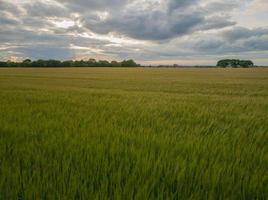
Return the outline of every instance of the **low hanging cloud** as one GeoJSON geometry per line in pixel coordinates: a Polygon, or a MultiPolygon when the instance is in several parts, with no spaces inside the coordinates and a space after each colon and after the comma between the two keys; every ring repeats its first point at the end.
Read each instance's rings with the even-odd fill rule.
{"type": "MultiPolygon", "coordinates": [[[[233,0],[222,1],[218,0],[100,0],[24,0],[18,1],[0,0],[0,59],[24,58],[28,57],[34,59],[42,58],[73,59],[96,57],[96,58],[119,59],[133,58],[141,62],[152,63],[168,61],[172,62],[184,58],[188,58],[192,60],[198,59],[202,56],[214,62],[220,57],[234,55],[240,57],[251,55],[251,59],[259,59],[260,55],[267,55],[268,47],[268,17],[263,10],[262,14],[256,10],[267,5],[264,0],[247,0],[243,1],[233,0]],[[246,27],[238,12],[245,18],[258,19],[258,26],[248,23],[246,27]],[[267,19],[260,20],[260,15],[267,19]]],[[[261,62],[268,62],[262,56],[261,62]]]]}

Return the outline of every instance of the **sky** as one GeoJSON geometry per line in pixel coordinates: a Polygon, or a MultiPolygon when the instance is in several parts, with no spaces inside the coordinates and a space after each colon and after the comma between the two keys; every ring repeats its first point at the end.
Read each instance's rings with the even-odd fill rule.
{"type": "Polygon", "coordinates": [[[94,58],[98,60],[114,60],[133,59],[142,65],[162,65],[169,64],[190,65],[214,65],[218,60],[227,58],[250,59],[257,65],[268,65],[268,0],[143,0],[9,0],[0,0],[0,60],[11,60],[18,61],[28,58],[33,60],[40,59],[76,60],[94,58]]]}

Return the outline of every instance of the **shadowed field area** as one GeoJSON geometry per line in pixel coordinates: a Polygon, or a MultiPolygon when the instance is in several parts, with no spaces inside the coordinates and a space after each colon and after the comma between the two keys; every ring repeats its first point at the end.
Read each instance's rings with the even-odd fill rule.
{"type": "Polygon", "coordinates": [[[266,199],[268,195],[268,176],[267,172],[268,158],[268,69],[179,69],[113,68],[51,68],[47,69],[11,68],[0,70],[0,199],[171,199],[266,199]]]}

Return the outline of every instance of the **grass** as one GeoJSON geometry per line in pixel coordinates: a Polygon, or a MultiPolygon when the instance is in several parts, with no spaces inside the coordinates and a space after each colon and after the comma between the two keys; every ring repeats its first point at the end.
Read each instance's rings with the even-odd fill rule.
{"type": "Polygon", "coordinates": [[[267,172],[268,158],[268,69],[150,69],[140,68],[126,69],[122,68],[30,69],[0,69],[0,199],[137,199],[268,199],[268,176],[267,172]]]}

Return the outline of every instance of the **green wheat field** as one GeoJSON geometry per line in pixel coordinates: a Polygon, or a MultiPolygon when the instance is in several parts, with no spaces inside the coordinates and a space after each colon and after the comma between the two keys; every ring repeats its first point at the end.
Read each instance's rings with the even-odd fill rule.
{"type": "Polygon", "coordinates": [[[152,199],[224,199],[249,199],[267,199],[268,195],[268,69],[185,69],[113,68],[51,68],[47,69],[12,68],[8,69],[0,69],[0,200],[19,199],[61,199],[65,200],[78,199],[139,199],[143,200],[152,199]]]}

